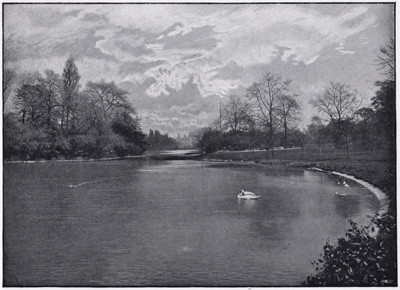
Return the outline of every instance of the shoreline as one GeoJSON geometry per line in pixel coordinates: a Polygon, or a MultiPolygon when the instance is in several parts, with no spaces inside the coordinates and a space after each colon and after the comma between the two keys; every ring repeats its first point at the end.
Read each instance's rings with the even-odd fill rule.
{"type": "Polygon", "coordinates": [[[328,170],[313,166],[310,167],[307,163],[302,162],[298,163],[286,162],[279,161],[264,163],[265,162],[243,161],[234,160],[226,159],[204,159],[202,160],[212,162],[231,163],[240,165],[257,166],[279,166],[283,167],[296,169],[297,168],[301,168],[328,173],[343,177],[354,181],[360,184],[374,194],[380,203],[380,209],[377,214],[387,213],[389,209],[389,205],[390,201],[388,195],[380,188],[372,184],[368,181],[361,179],[349,174],[341,172],[328,170]]]}
{"type": "Polygon", "coordinates": [[[73,162],[85,162],[106,161],[120,160],[129,159],[147,159],[147,156],[143,155],[137,155],[133,156],[116,157],[102,158],[96,159],[92,158],[86,159],[82,158],[74,159],[63,159],[43,160],[27,160],[3,161],[4,164],[25,164],[46,163],[51,163],[58,162],[56,163],[73,162]]]}
{"type": "MultiPolygon", "coordinates": [[[[79,157],[72,159],[55,159],[47,160],[43,159],[39,160],[14,160],[4,161],[3,159],[3,164],[33,164],[37,163],[72,162],[83,162],[106,161],[118,160],[133,159],[142,159],[165,160],[197,160],[201,159],[201,155],[196,152],[190,152],[185,154],[170,152],[167,150],[163,151],[159,151],[153,152],[155,151],[148,152],[142,155],[134,155],[121,157],[95,158],[87,158],[79,157]]],[[[193,150],[180,150],[183,151],[195,151],[193,150]]]]}
{"type": "Polygon", "coordinates": [[[362,185],[370,191],[376,196],[380,203],[381,207],[380,212],[379,210],[378,214],[388,213],[389,203],[389,199],[387,195],[379,188],[364,180],[360,179],[348,174],[334,171],[328,171],[320,168],[314,167],[310,167],[312,168],[308,168],[311,170],[328,173],[340,176],[354,181],[362,185]]]}

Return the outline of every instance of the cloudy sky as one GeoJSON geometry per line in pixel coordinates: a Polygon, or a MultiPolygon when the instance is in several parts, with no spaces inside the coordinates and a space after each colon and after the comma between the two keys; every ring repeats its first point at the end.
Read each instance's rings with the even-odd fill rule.
{"type": "Polygon", "coordinates": [[[152,128],[175,136],[178,132],[182,135],[198,127],[207,125],[218,116],[219,101],[225,101],[229,94],[244,95],[246,88],[268,71],[281,75],[285,79],[293,79],[291,90],[299,96],[303,109],[303,124],[307,124],[314,112],[307,101],[320,92],[326,84],[332,81],[344,82],[366,95],[366,106],[376,90],[373,83],[382,77],[377,70],[375,60],[381,46],[386,44],[393,35],[393,4],[259,4],[43,4],[18,4],[4,5],[4,30],[5,66],[15,69],[19,73],[38,70],[52,69],[61,74],[66,59],[71,55],[75,58],[83,85],[88,81],[114,81],[129,92],[130,99],[142,119],[142,126],[145,132],[152,128]]]}

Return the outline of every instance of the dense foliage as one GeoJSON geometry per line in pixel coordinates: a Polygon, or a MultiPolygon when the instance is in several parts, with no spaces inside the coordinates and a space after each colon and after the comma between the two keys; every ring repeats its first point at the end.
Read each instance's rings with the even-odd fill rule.
{"type": "Polygon", "coordinates": [[[4,115],[3,147],[5,160],[16,159],[25,160],[81,157],[86,158],[98,158],[142,154],[146,148],[145,135],[141,130],[139,121],[134,109],[127,98],[127,92],[119,88],[112,82],[88,82],[83,90],[80,89],[80,76],[73,59],[69,58],[66,62],[62,76],[51,70],[46,70],[43,75],[38,72],[20,76],[13,99],[14,109],[4,115]]]}
{"type": "Polygon", "coordinates": [[[345,237],[339,238],[336,244],[333,245],[328,243],[324,246],[324,253],[318,261],[313,262],[317,273],[308,277],[306,282],[302,285],[311,286],[397,286],[397,252],[395,219],[391,214],[385,214],[375,216],[372,220],[372,225],[367,228],[358,226],[355,222],[350,222],[351,228],[346,232],[345,237]]]}
{"type": "Polygon", "coordinates": [[[390,157],[394,159],[396,158],[396,82],[389,80],[381,82],[377,82],[376,84],[379,88],[375,96],[372,100],[373,102],[373,106],[376,111],[376,116],[377,120],[381,125],[382,131],[385,135],[385,138],[388,142],[389,147],[390,151],[390,157]]]}
{"type": "MultiPolygon", "coordinates": [[[[196,132],[192,132],[190,135],[194,142],[194,146],[200,149],[204,153],[212,153],[221,150],[240,150],[263,149],[267,148],[265,140],[266,137],[263,131],[258,130],[246,131],[221,131],[210,127],[204,128],[196,132]]],[[[302,147],[304,143],[305,134],[298,130],[292,130],[284,138],[284,134],[280,132],[276,134],[276,138],[277,142],[275,144],[276,147],[283,147],[283,145],[290,147],[302,147]]]]}

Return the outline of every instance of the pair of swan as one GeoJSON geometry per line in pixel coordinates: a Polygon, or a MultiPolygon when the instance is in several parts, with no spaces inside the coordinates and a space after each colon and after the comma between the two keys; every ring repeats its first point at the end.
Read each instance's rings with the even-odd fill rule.
{"type": "MultiPolygon", "coordinates": [[[[343,181],[343,185],[346,187],[350,187],[349,186],[346,182],[347,181],[343,181]]],[[[339,181],[338,184],[341,184],[339,181]]]]}

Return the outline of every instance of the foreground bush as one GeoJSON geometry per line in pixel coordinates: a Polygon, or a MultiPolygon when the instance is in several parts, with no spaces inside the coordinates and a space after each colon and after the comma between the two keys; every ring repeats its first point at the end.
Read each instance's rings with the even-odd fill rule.
{"type": "Polygon", "coordinates": [[[397,280],[396,219],[390,214],[386,214],[375,216],[372,220],[372,224],[369,228],[360,227],[355,223],[350,221],[351,227],[346,233],[344,238],[339,238],[336,245],[332,245],[328,243],[324,246],[324,253],[321,259],[312,263],[316,268],[317,273],[311,276],[307,277],[307,281],[303,282],[303,286],[397,286],[397,280]]]}

